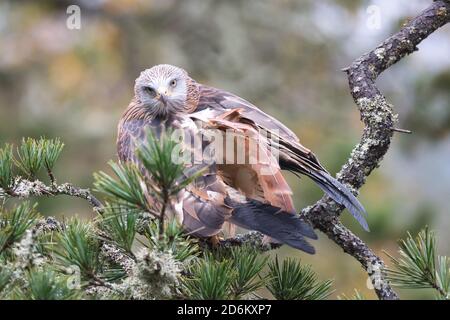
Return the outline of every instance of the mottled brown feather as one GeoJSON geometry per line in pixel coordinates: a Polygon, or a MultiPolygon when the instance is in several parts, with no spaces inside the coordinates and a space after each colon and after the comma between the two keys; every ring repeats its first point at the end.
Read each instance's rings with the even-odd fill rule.
{"type": "MultiPolygon", "coordinates": [[[[298,221],[292,199],[292,192],[281,172],[282,168],[309,176],[327,192],[337,199],[346,198],[351,205],[360,210],[356,199],[334,179],[329,176],[316,157],[310,150],[301,145],[297,136],[279,121],[265,113],[249,102],[231,93],[197,83],[181,69],[182,76],[186,82],[186,98],[183,105],[173,106],[174,112],[169,112],[165,109],[157,114],[137,98],[147,83],[146,77],[152,78],[152,73],[161,74],[180,73],[180,69],[172,66],[160,65],[143,72],[136,84],[134,97],[119,122],[117,144],[118,156],[121,162],[133,161],[142,168],[135,154],[136,142],[144,143],[146,138],[145,134],[149,128],[158,133],[167,127],[185,130],[191,135],[199,135],[206,129],[217,129],[224,133],[229,129],[237,134],[237,139],[243,139],[246,153],[244,164],[228,164],[226,160],[209,166],[208,171],[179,193],[172,205],[187,232],[200,237],[210,237],[218,234],[225,229],[234,234],[234,228],[228,221],[238,224],[242,223],[252,225],[258,230],[265,230],[266,234],[283,238],[285,242],[308,252],[313,252],[313,248],[305,242],[301,235],[313,238],[317,237],[308,225],[298,221]],[[256,155],[250,145],[255,142],[260,146],[256,155]],[[279,161],[272,152],[270,148],[278,149],[279,161]],[[265,224],[261,225],[258,221],[275,224],[273,229],[265,224]],[[269,132],[269,136],[261,136],[261,130],[269,132]],[[257,163],[250,162],[251,156],[258,159],[257,163]],[[281,219],[277,212],[284,212],[281,219]],[[259,215],[263,220],[253,219],[259,215]],[[193,121],[200,121],[200,126],[193,121]]],[[[193,150],[195,155],[202,154],[202,150],[193,150]]],[[[234,154],[237,155],[237,146],[233,146],[234,154]]],[[[203,147],[208,145],[212,141],[205,141],[203,147]]],[[[144,100],[148,100],[148,96],[140,95],[144,100]]],[[[189,145],[184,145],[188,150],[193,148],[189,145]]]]}

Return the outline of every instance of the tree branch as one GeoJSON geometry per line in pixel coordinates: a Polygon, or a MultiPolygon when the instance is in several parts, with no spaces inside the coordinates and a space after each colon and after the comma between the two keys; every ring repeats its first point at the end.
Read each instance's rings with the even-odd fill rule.
{"type": "Polygon", "coordinates": [[[103,209],[102,203],[91,193],[89,189],[84,189],[71,185],[73,184],[66,183],[59,185],[53,185],[49,186],[38,180],[32,181],[18,177],[13,186],[8,190],[4,190],[0,189],[0,197],[14,197],[23,199],[33,197],[48,196],[46,197],[64,195],[86,199],[96,212],[102,213],[103,209]]]}
{"type": "Polygon", "coordinates": [[[105,257],[106,257],[111,261],[117,264],[122,267],[127,274],[130,275],[135,264],[135,260],[132,258],[121,249],[112,242],[105,241],[101,240],[101,251],[105,257]]]}
{"type": "MultiPolygon", "coordinates": [[[[377,167],[388,150],[394,132],[396,117],[390,104],[386,100],[376,86],[375,81],[380,74],[401,59],[417,50],[417,45],[437,29],[450,21],[450,0],[441,1],[435,1],[425,10],[407,24],[398,32],[384,41],[373,50],[361,56],[348,67],[343,70],[347,73],[352,96],[361,114],[361,119],[365,125],[360,143],[353,150],[350,157],[337,175],[338,179],[352,189],[354,193],[364,184],[367,177],[377,167]]],[[[301,215],[315,227],[324,233],[347,253],[359,261],[371,278],[377,296],[381,299],[398,299],[397,295],[393,290],[385,277],[385,266],[383,261],[360,239],[339,222],[338,216],[345,209],[326,195],[315,204],[302,210],[301,215]]],[[[253,243],[255,239],[263,239],[253,233],[247,238],[226,240],[225,245],[236,244],[253,243]]]]}

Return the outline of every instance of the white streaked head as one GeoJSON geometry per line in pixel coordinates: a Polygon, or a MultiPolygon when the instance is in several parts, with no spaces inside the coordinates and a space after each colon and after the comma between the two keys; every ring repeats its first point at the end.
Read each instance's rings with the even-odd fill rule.
{"type": "Polygon", "coordinates": [[[148,69],[144,70],[136,80],[135,85],[135,96],[143,107],[148,108],[147,111],[155,115],[166,115],[172,113],[183,112],[186,107],[188,88],[188,81],[189,77],[186,71],[178,67],[166,64],[161,64],[148,69]]]}

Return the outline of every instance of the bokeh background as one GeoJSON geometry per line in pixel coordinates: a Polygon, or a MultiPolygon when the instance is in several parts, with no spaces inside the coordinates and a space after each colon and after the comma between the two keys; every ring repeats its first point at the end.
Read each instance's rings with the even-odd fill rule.
{"type": "MultiPolygon", "coordinates": [[[[0,5],[0,142],[18,142],[24,136],[60,137],[67,145],[56,169],[57,179],[85,187],[93,186],[92,172],[108,169],[107,160],[116,159],[115,146],[117,122],[132,96],[134,81],[141,70],[160,63],[169,63],[183,67],[198,81],[228,90],[244,97],[281,120],[298,134],[303,144],[314,150],[326,167],[335,174],[358,141],[362,127],[357,110],[349,93],[346,75],[339,70],[363,53],[371,49],[427,6],[432,0],[327,1],[261,0],[220,1],[206,0],[160,0],[10,1],[1,0],[0,5]],[[81,7],[81,30],[71,30],[66,27],[67,8],[72,3],[81,7]],[[374,8],[380,13],[380,24],[374,27],[369,20],[374,8]]],[[[369,212],[370,233],[366,233],[344,212],[342,221],[386,259],[383,250],[396,254],[398,239],[405,236],[407,230],[415,233],[428,223],[438,234],[439,253],[450,255],[450,213],[448,207],[450,185],[450,26],[446,26],[418,46],[420,50],[391,68],[379,78],[378,85],[399,114],[399,127],[413,130],[413,135],[396,134],[390,151],[361,191],[360,199],[369,212]]],[[[368,298],[376,298],[367,285],[367,276],[357,262],[321,234],[316,255],[310,257],[285,247],[272,253],[281,256],[295,256],[312,265],[322,279],[335,279],[335,297],[344,294],[351,295],[355,287],[368,298]]],[[[40,202],[39,210],[46,215],[93,217],[90,207],[81,200],[60,198],[40,202]]],[[[290,177],[298,210],[321,197],[321,191],[305,178],[301,182],[290,177]]],[[[404,298],[432,298],[432,293],[426,290],[400,292],[404,298]]]]}

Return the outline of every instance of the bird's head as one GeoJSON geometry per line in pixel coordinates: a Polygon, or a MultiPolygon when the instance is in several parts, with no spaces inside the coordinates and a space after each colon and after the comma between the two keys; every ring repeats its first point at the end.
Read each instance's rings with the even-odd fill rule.
{"type": "Polygon", "coordinates": [[[196,83],[188,75],[186,71],[181,68],[165,64],[161,64],[148,69],[144,70],[136,80],[135,85],[135,96],[141,105],[148,112],[155,115],[166,115],[174,113],[178,113],[187,112],[192,109],[192,94],[195,95],[196,83]]]}

